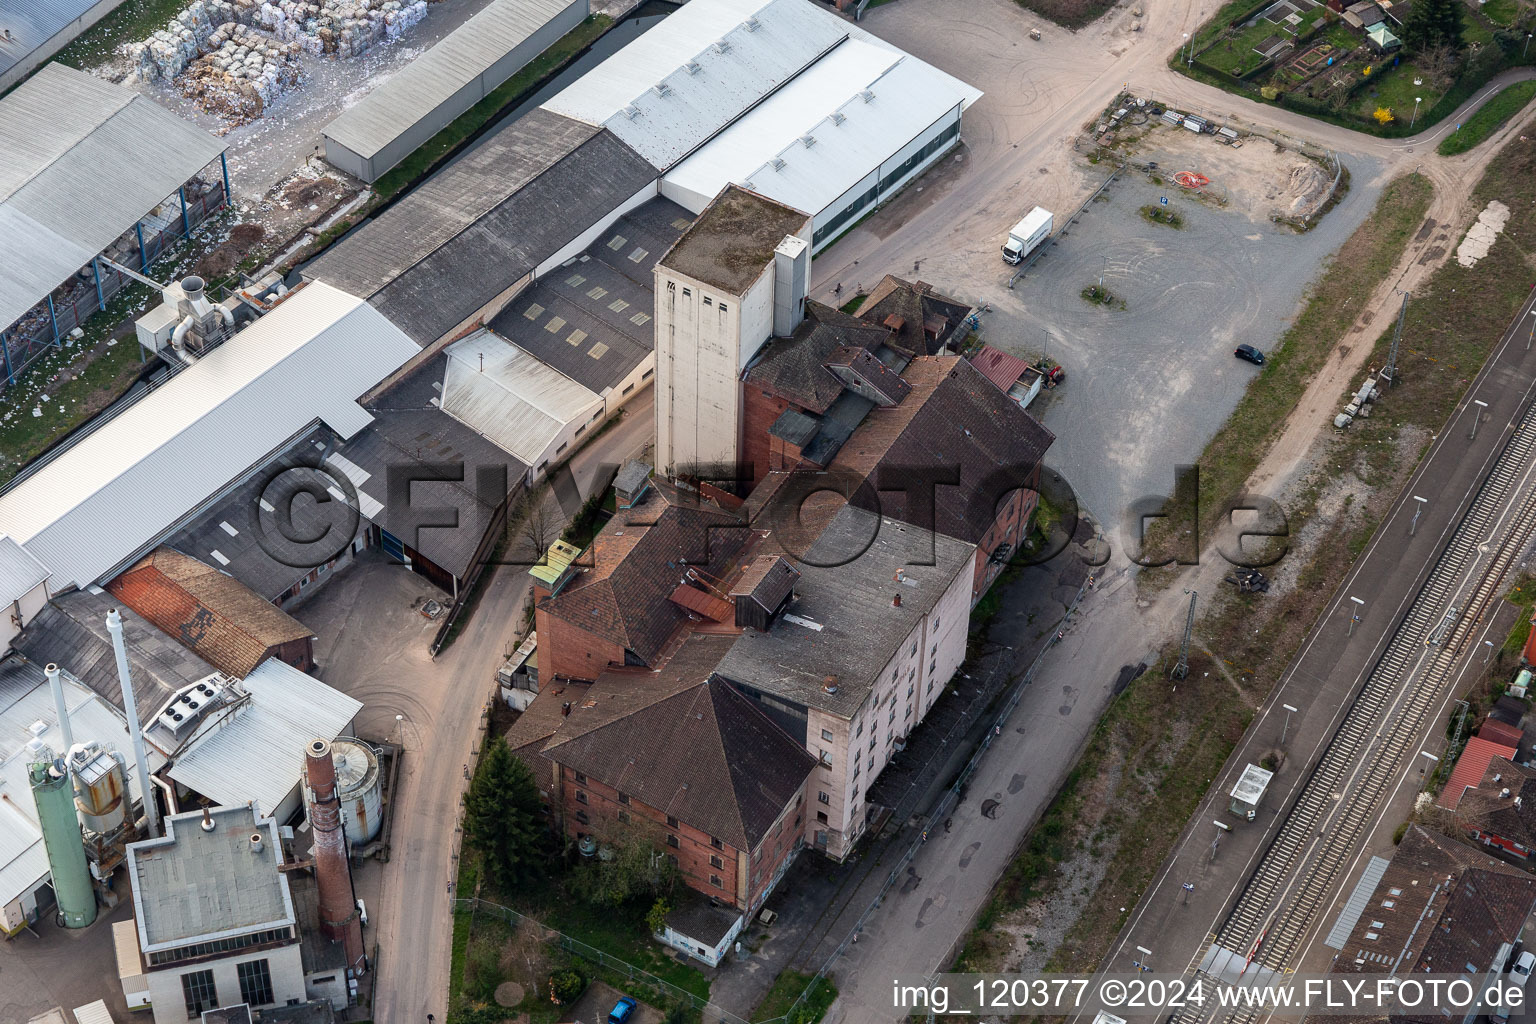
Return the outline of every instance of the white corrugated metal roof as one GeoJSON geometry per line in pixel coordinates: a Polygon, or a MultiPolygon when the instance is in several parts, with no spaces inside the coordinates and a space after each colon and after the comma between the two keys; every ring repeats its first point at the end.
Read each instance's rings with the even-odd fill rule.
{"type": "Polygon", "coordinates": [[[419,351],[415,343],[366,302],[316,281],[290,294],[281,304],[0,496],[0,527],[52,570],[53,589],[90,584],[148,546],[194,508],[318,418],[346,438],[372,420],[356,399],[419,351]]]}
{"type": "Polygon", "coordinates": [[[453,32],[390,77],[328,124],[322,133],[365,158],[373,156],[470,83],[574,3],[582,0],[494,0],[453,32]]]}
{"type": "Polygon", "coordinates": [[[238,806],[254,800],[264,813],[276,810],[301,777],[307,743],[318,737],[331,740],[341,733],[362,707],[362,703],[275,658],[264,662],[241,682],[253,700],[224,725],[196,741],[173,762],[168,776],[223,806],[238,806]]]}
{"type": "Polygon", "coordinates": [[[806,0],[692,0],[545,103],[544,108],[596,125],[604,125],[654,166],[666,169],[849,36],[850,26],[806,0]]]}
{"type": "MultiPolygon", "coordinates": [[[[817,91],[810,71],[716,138],[700,152],[699,177],[722,175],[737,152],[754,155],[753,140],[776,133],[779,149],[752,166],[739,166],[715,188],[715,192],[730,180],[798,209],[820,213],[901,147],[957,105],[963,109],[982,95],[978,90],[907,54],[861,86],[841,95],[817,91]],[[794,128],[796,111],[817,111],[816,122],[794,128]],[[818,111],[819,100],[836,102],[835,110],[818,111]]],[[[857,79],[853,72],[877,65],[876,49],[854,40],[827,57],[822,66],[848,60],[849,74],[838,79],[839,88],[857,79]]],[[[692,158],[678,171],[689,176],[692,158]]]]}
{"type": "MultiPolygon", "coordinates": [[[[0,904],[8,903],[49,873],[47,856],[37,824],[36,809],[28,779],[30,724],[41,721],[48,727],[41,737],[55,755],[62,755],[64,747],[50,690],[39,667],[14,655],[0,662],[0,904]]],[[[62,679],[74,742],[95,740],[126,755],[132,749],[125,718],[102,698],[67,674],[62,679]]],[[[131,756],[127,756],[130,791],[136,800],[143,796],[131,756]]],[[[164,764],[164,758],[156,749],[148,748],[148,762],[151,773],[164,764]]]]}
{"type": "Polygon", "coordinates": [[[8,243],[0,249],[0,327],[13,322],[223,152],[225,145],[147,98],[86,73],[55,63],[47,65],[0,101],[0,187],[0,235],[8,243]]]}
{"type": "Polygon", "coordinates": [[[568,423],[585,423],[602,404],[601,397],[491,330],[484,328],[449,347],[441,404],[444,411],[532,467],[568,423]]]}
{"type": "Polygon", "coordinates": [[[10,537],[0,533],[0,604],[8,604],[28,593],[49,576],[48,569],[10,537]]]}
{"type": "Polygon", "coordinates": [[[83,1006],[75,1008],[73,1012],[77,1024],[115,1024],[104,1000],[98,1000],[83,1006]]]}

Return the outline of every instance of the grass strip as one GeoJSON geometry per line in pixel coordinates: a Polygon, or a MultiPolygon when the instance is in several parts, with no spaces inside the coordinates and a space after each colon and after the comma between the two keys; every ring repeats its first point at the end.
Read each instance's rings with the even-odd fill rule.
{"type": "Polygon", "coordinates": [[[1521,111],[1536,93],[1536,81],[1527,81],[1514,84],[1504,89],[1486,103],[1458,129],[1439,143],[1437,150],[1441,155],[1450,156],[1466,152],[1492,135],[1511,118],[1521,111]]]}
{"type": "Polygon", "coordinates": [[[375,192],[384,199],[391,198],[417,181],[509,106],[521,99],[585,50],[612,26],[614,20],[606,15],[591,15],[422,145],[374,183],[375,192]]]}

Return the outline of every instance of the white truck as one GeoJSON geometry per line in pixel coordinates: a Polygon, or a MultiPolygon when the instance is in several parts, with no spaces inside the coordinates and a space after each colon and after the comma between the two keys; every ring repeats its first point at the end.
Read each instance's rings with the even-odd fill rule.
{"type": "Polygon", "coordinates": [[[1053,224],[1053,216],[1051,212],[1041,207],[1036,206],[1010,230],[1007,241],[1002,247],[1003,257],[1007,263],[1016,265],[1033,252],[1050,237],[1053,224]]]}

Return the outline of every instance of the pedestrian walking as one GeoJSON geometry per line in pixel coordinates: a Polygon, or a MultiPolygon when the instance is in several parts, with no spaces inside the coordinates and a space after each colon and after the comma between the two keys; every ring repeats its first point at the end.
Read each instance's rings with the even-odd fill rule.
{"type": "Polygon", "coordinates": [[[840,281],[835,286],[834,293],[836,296],[840,296],[842,290],[840,281]]]}
{"type": "Polygon", "coordinates": [[[944,825],[944,829],[947,834],[951,831],[952,823],[952,818],[946,818],[944,825]]]}
{"type": "Polygon", "coordinates": [[[924,829],[921,834],[921,842],[926,843],[928,836],[928,830],[924,829]]]}

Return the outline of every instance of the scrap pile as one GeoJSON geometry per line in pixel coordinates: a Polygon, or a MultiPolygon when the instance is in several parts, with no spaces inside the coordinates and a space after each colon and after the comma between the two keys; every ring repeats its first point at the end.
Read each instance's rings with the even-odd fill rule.
{"type": "Polygon", "coordinates": [[[135,74],[141,81],[173,80],[191,68],[195,79],[183,88],[214,112],[253,117],[299,80],[299,53],[353,58],[394,39],[425,16],[427,0],[194,0],[161,30],[129,50],[135,74]],[[228,96],[240,101],[230,107],[228,96]]]}

